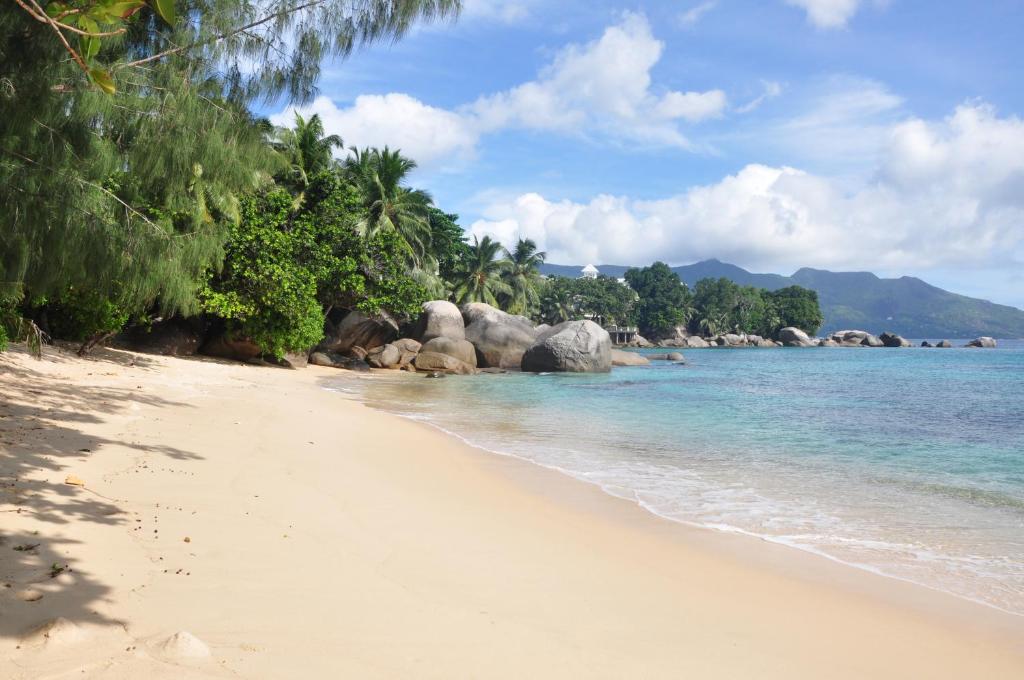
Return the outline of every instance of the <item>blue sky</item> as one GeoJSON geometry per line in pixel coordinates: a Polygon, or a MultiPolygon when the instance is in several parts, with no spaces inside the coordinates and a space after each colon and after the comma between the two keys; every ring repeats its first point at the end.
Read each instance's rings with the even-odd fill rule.
{"type": "MultiPolygon", "coordinates": [[[[376,46],[326,68],[319,98],[308,107],[349,144],[399,147],[422,165],[413,179],[474,234],[534,238],[555,262],[643,264],[658,258],[679,265],[714,256],[754,270],[790,273],[799,266],[871,270],[882,275],[915,275],[952,290],[1024,307],[1024,94],[1019,64],[1024,61],[1024,1],[1001,0],[968,3],[904,0],[695,0],[621,3],[602,0],[469,0],[458,23],[421,27],[397,45],[376,46]]],[[[281,124],[292,118],[287,109],[274,117],[281,124]]]]}

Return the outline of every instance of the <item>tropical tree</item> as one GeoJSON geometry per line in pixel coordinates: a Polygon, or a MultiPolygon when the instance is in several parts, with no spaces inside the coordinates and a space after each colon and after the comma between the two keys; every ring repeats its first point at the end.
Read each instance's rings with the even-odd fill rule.
{"type": "Polygon", "coordinates": [[[459,0],[375,0],[371,2],[287,0],[273,4],[222,0],[136,3],[101,0],[64,0],[45,5],[57,15],[44,17],[37,2],[9,3],[0,13],[0,201],[5,215],[0,243],[0,292],[20,298],[55,297],[70,289],[83,290],[134,309],[158,304],[163,312],[196,310],[199,285],[211,268],[218,268],[231,227],[239,222],[239,197],[262,187],[275,169],[262,124],[248,111],[251,104],[268,101],[303,105],[313,97],[322,58],[347,55],[363,44],[402,36],[418,21],[455,16],[459,0]]]}
{"type": "Polygon", "coordinates": [[[343,140],[339,135],[326,135],[322,121],[319,114],[313,114],[307,121],[296,111],[294,128],[279,128],[272,143],[275,149],[284,156],[288,165],[288,171],[280,180],[293,191],[295,198],[293,207],[296,209],[302,205],[312,178],[318,173],[328,170],[336,164],[333,153],[334,149],[344,149],[343,140]]]}
{"type": "Polygon", "coordinates": [[[539,268],[546,258],[546,253],[538,250],[535,242],[531,239],[519,239],[511,252],[503,246],[502,250],[508,263],[503,279],[509,286],[510,292],[502,297],[507,312],[514,314],[527,315],[539,305],[539,296],[538,289],[541,278],[539,268]]]}
{"type": "Polygon", "coordinates": [[[455,289],[453,295],[459,304],[470,302],[483,302],[496,307],[500,306],[499,297],[512,294],[512,287],[503,279],[509,270],[509,261],[498,257],[503,251],[501,244],[487,236],[482,239],[474,236],[474,241],[469,247],[467,257],[461,264],[455,275],[455,289]]]}
{"type": "Polygon", "coordinates": [[[352,181],[362,193],[366,216],[361,226],[365,237],[370,238],[383,230],[393,230],[401,236],[409,247],[410,263],[419,267],[423,265],[429,250],[431,234],[429,215],[432,199],[427,192],[406,187],[402,183],[417,165],[413,160],[402,156],[399,150],[392,151],[387,146],[383,149],[352,149],[354,155],[347,160],[345,167],[352,181]]]}
{"type": "Polygon", "coordinates": [[[628,270],[625,275],[626,280],[639,296],[638,319],[641,332],[654,337],[669,332],[675,327],[686,323],[692,313],[692,298],[688,288],[665,263],[656,262],[648,267],[628,270]]]}

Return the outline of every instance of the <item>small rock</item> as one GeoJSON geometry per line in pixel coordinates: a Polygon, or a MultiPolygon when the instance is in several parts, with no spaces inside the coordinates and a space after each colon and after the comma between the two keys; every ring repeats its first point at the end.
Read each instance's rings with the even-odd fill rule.
{"type": "Polygon", "coordinates": [[[186,543],[190,543],[191,541],[190,537],[186,536],[185,538],[184,536],[184,542],[186,543]]]}

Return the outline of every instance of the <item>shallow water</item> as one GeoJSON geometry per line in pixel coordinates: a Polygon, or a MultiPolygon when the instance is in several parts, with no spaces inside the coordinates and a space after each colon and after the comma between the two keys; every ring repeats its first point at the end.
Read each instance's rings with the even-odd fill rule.
{"type": "Polygon", "coordinates": [[[618,368],[605,375],[535,375],[515,373],[431,380],[405,374],[358,382],[366,400],[376,407],[430,422],[483,448],[528,459],[594,483],[615,495],[633,499],[658,515],[715,529],[747,533],[807,550],[894,577],[916,582],[1024,615],[1024,341],[1002,341],[998,349],[718,349],[686,351],[687,366],[660,362],[650,367],[618,368]]]}

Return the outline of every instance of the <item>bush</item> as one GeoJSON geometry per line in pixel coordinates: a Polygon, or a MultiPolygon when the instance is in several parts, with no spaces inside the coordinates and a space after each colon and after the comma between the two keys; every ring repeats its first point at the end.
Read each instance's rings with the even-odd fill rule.
{"type": "Polygon", "coordinates": [[[251,339],[264,353],[279,357],[290,351],[306,351],[322,338],[323,316],[317,297],[316,279],[310,270],[302,266],[298,259],[301,242],[288,227],[292,198],[286,191],[278,190],[261,197],[243,199],[240,222],[232,228],[227,246],[224,270],[212,278],[199,294],[204,310],[225,320],[229,335],[251,339]]]}
{"type": "Polygon", "coordinates": [[[84,342],[120,331],[128,321],[130,317],[128,310],[115,301],[99,293],[70,287],[55,300],[46,301],[36,309],[37,315],[44,315],[49,334],[56,338],[80,342],[84,342]]]}

